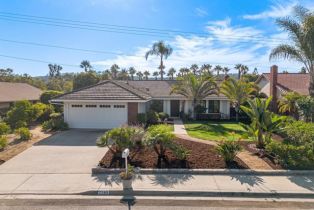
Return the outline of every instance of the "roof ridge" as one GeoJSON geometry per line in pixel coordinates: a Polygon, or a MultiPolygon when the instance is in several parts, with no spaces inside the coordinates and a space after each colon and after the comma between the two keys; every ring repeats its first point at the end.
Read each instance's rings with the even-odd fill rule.
{"type": "MultiPolygon", "coordinates": [[[[132,90],[128,89],[122,85],[120,85],[124,82],[123,81],[119,82],[121,81],[118,82],[117,80],[111,80],[113,83],[130,92],[143,99],[147,99],[145,98],[139,94],[132,90]]],[[[150,96],[148,97],[152,97],[152,96],[142,91],[137,89],[131,85],[127,83],[123,83],[134,89],[143,93],[144,94],[150,96]]]]}

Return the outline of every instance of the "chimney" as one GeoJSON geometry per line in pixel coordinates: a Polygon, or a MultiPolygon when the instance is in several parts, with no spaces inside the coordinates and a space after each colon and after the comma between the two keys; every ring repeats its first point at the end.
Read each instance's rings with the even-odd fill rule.
{"type": "Polygon", "coordinates": [[[270,95],[272,98],[271,107],[270,107],[272,111],[277,112],[277,90],[278,74],[278,66],[274,65],[273,65],[270,70],[270,95]]]}

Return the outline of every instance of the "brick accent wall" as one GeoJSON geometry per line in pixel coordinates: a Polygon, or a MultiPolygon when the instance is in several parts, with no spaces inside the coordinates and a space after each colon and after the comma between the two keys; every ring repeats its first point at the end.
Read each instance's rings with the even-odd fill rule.
{"type": "Polygon", "coordinates": [[[129,102],[128,105],[128,124],[130,125],[135,124],[137,123],[138,107],[138,103],[133,102],[129,102]]]}

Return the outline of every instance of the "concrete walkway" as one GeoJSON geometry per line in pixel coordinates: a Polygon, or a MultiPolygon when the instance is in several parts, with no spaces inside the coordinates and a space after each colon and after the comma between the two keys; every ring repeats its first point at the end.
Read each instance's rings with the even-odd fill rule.
{"type": "MultiPolygon", "coordinates": [[[[238,153],[237,157],[240,158],[250,169],[259,170],[271,170],[272,168],[266,162],[249,151],[244,150],[238,153]]],[[[217,142],[213,141],[200,139],[189,136],[182,121],[183,120],[177,119],[175,120],[174,121],[174,134],[179,138],[190,141],[212,145],[217,146],[217,142]]]]}
{"type": "MultiPolygon", "coordinates": [[[[231,173],[227,175],[204,175],[182,174],[150,174],[140,175],[133,181],[133,190],[136,195],[155,196],[167,196],[218,197],[261,197],[263,198],[276,196],[289,198],[314,198],[314,176],[303,176],[299,175],[279,176],[261,175],[233,174],[231,173]]],[[[90,174],[0,174],[0,199],[8,198],[20,195],[112,195],[122,195],[122,184],[117,174],[98,174],[93,176],[90,174]]]]}

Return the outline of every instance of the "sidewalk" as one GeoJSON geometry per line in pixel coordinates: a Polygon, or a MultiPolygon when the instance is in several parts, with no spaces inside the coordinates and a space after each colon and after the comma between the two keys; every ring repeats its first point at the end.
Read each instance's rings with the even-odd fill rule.
{"type": "MultiPolygon", "coordinates": [[[[243,197],[271,197],[276,196],[290,198],[314,198],[314,175],[308,176],[295,175],[287,176],[278,176],[262,175],[264,176],[235,174],[225,175],[204,175],[182,174],[147,174],[139,176],[133,181],[133,189],[134,195],[157,196],[188,196],[205,197],[209,196],[216,197],[243,197]]],[[[90,174],[0,174],[0,200],[15,195],[77,195],[123,195],[122,184],[118,174],[98,174],[93,176],[90,174]]]]}

